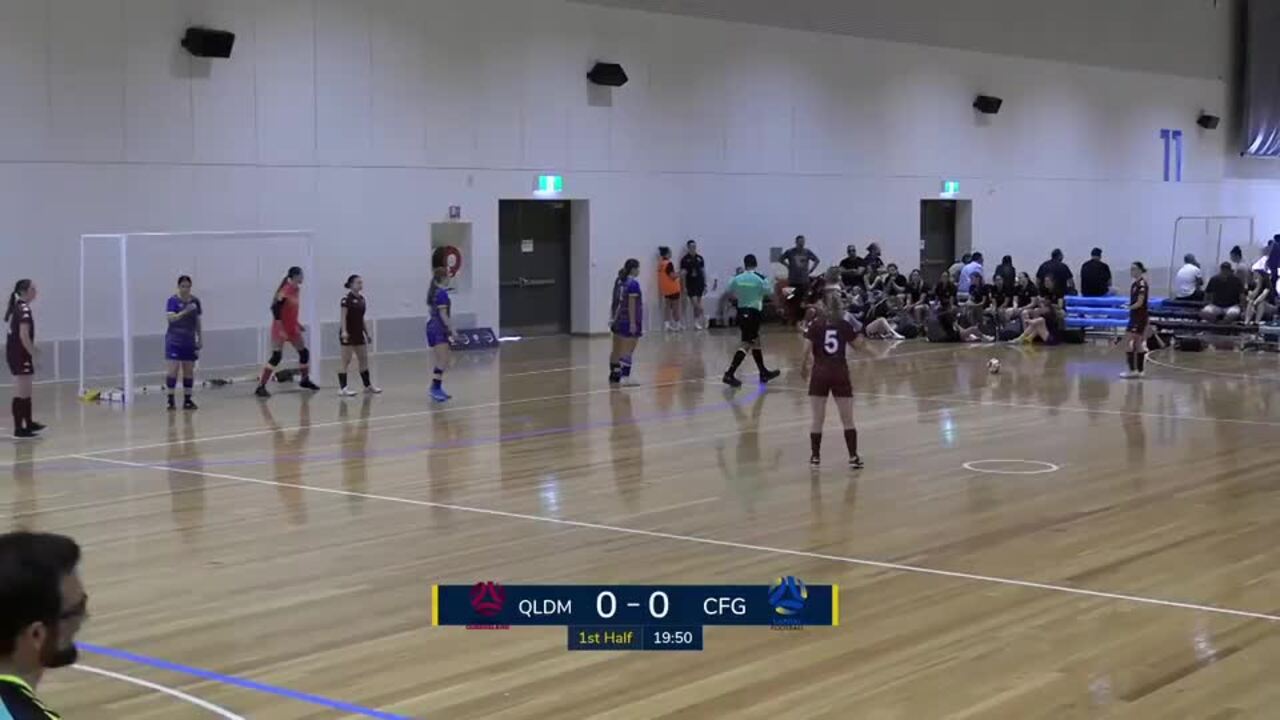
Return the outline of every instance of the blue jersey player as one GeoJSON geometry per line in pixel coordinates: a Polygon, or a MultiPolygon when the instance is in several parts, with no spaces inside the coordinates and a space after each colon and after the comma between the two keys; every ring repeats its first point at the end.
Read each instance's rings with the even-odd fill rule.
{"type": "Polygon", "coordinates": [[[184,391],[184,410],[193,410],[197,408],[192,399],[194,383],[194,366],[201,348],[201,325],[202,307],[199,299],[191,294],[192,280],[187,274],[178,277],[178,288],[176,293],[168,299],[166,309],[168,324],[165,340],[165,352],[168,363],[166,382],[169,410],[175,410],[175,393],[179,372],[181,372],[184,391]]]}
{"type": "Polygon", "coordinates": [[[429,317],[426,327],[426,340],[431,351],[434,363],[433,377],[430,394],[435,402],[444,402],[452,398],[443,388],[443,376],[448,366],[451,348],[450,343],[453,333],[451,313],[451,303],[445,283],[449,269],[442,264],[436,264],[427,297],[429,317]]]}

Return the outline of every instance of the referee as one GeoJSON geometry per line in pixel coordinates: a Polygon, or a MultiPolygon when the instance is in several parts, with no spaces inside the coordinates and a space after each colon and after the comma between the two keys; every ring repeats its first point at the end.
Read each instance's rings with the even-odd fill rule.
{"type": "Polygon", "coordinates": [[[87,597],[77,573],[81,548],[66,536],[44,533],[14,532],[0,535],[0,718],[7,720],[57,720],[61,717],[45,706],[34,693],[45,669],[69,666],[76,662],[77,654],[74,638],[87,616],[87,597]]]}
{"type": "Polygon", "coordinates": [[[736,378],[736,371],[745,359],[747,352],[751,353],[758,369],[760,381],[766,383],[780,376],[780,371],[766,369],[759,339],[762,320],[763,300],[772,290],[772,282],[757,270],[757,259],[752,253],[744,257],[745,271],[732,279],[726,291],[737,300],[737,314],[741,337],[741,344],[723,378],[723,383],[736,388],[743,384],[736,378]]]}

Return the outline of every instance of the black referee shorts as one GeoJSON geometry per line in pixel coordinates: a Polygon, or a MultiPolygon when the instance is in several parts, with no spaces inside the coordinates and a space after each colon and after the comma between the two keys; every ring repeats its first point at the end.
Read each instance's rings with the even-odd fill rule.
{"type": "Polygon", "coordinates": [[[758,343],[762,321],[762,315],[761,311],[753,308],[743,308],[739,307],[737,311],[737,318],[741,336],[742,343],[758,343]]]}

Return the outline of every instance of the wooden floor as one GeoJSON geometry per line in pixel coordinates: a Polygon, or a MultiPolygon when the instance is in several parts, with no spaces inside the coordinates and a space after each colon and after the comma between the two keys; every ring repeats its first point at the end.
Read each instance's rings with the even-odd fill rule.
{"type": "MultiPolygon", "coordinates": [[[[380,358],[375,369],[385,396],[341,402],[330,388],[311,398],[287,391],[260,405],[243,385],[202,393],[199,413],[169,415],[153,397],[125,411],[78,404],[67,387],[41,387],[36,409],[53,428],[39,444],[1,444],[0,507],[10,526],[72,533],[85,547],[92,617],[83,634],[83,663],[116,676],[71,669],[52,674],[41,691],[68,718],[419,718],[830,718],[859,719],[1280,718],[1280,362],[1275,355],[1158,354],[1145,382],[1119,381],[1123,357],[1108,345],[1038,348],[875,344],[852,363],[866,470],[848,473],[831,412],[826,467],[814,475],[808,467],[808,402],[793,372],[763,393],[751,386],[730,394],[718,382],[731,337],[645,338],[637,356],[638,387],[610,391],[605,381],[608,339],[546,339],[507,345],[496,357],[466,357],[449,377],[454,403],[434,408],[423,394],[429,367],[424,354],[380,358]],[[708,628],[701,654],[568,654],[562,628],[489,632],[429,627],[431,583],[764,583],[780,573],[842,587],[842,626],[791,632],[708,628]],[[130,681],[150,682],[214,705],[212,710],[130,681]],[[990,356],[1003,361],[1001,375],[985,372],[990,356]]],[[[799,345],[790,334],[767,337],[771,360],[795,367],[799,345]]]]}

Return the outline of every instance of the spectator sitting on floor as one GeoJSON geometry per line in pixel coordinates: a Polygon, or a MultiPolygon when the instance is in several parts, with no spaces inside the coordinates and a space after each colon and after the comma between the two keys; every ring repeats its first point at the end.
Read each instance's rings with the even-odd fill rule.
{"type": "Polygon", "coordinates": [[[1244,287],[1235,273],[1231,262],[1223,262],[1220,267],[1220,272],[1209,281],[1206,292],[1209,303],[1202,309],[1201,318],[1209,323],[1224,319],[1229,323],[1237,322],[1242,315],[1241,305],[1244,294],[1244,287]]]}
{"type": "Polygon", "coordinates": [[[984,316],[992,298],[990,286],[985,284],[981,273],[975,272],[969,278],[970,282],[967,297],[962,305],[963,311],[963,318],[968,326],[981,326],[984,316]]]}
{"type": "Polygon", "coordinates": [[[1176,300],[1195,301],[1200,301],[1204,299],[1203,284],[1203,273],[1194,255],[1189,253],[1184,256],[1184,265],[1176,272],[1174,287],[1174,295],[1176,300]]]}
{"type": "Polygon", "coordinates": [[[1082,265],[1080,273],[1080,294],[1085,297],[1103,297],[1113,294],[1112,285],[1112,275],[1108,264],[1102,260],[1102,249],[1094,247],[1091,253],[1091,258],[1082,265]]]}

